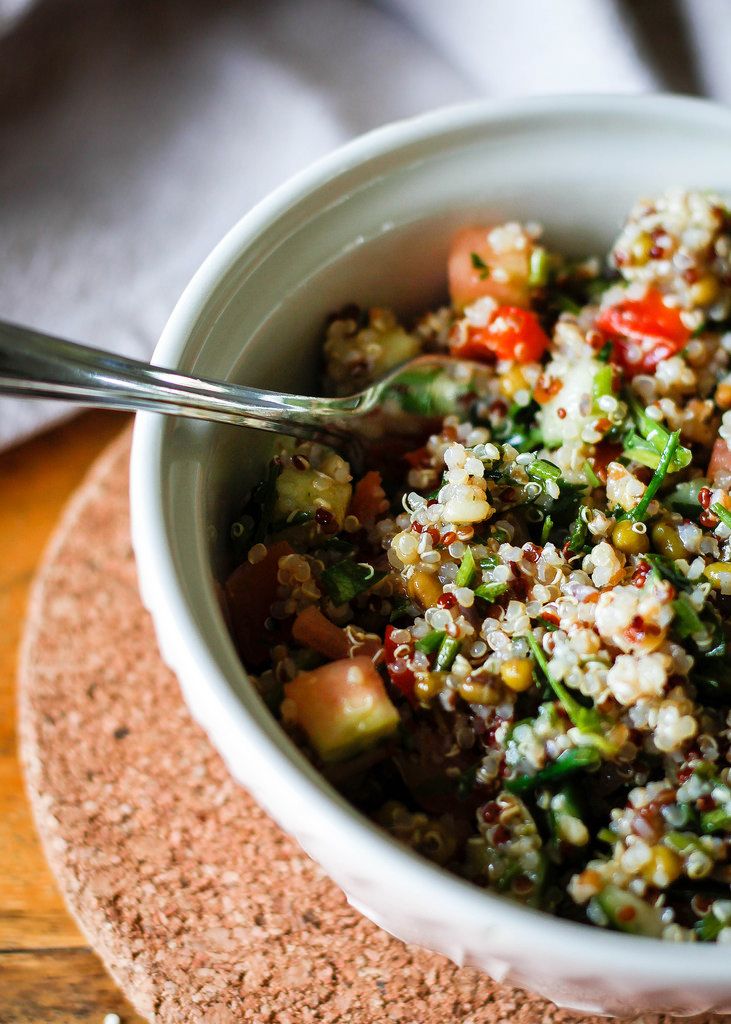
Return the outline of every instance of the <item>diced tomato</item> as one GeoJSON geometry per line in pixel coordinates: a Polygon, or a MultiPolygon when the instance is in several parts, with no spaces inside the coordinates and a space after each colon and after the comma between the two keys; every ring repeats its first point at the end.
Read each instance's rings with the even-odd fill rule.
{"type": "Polygon", "coordinates": [[[497,303],[525,307],[529,306],[531,294],[528,283],[530,251],[528,247],[495,251],[488,241],[489,227],[476,227],[462,229],[453,239],[448,260],[449,291],[453,304],[459,309],[484,296],[491,296],[497,303]]]}
{"type": "Polygon", "coordinates": [[[592,468],[597,477],[604,483],[606,483],[607,475],[607,468],[610,462],[615,461],[619,458],[622,453],[622,445],[606,441],[602,441],[596,447],[592,468]]]}
{"type": "Polygon", "coordinates": [[[270,607],[276,598],[278,561],[282,556],[292,553],[292,548],[287,542],[279,541],[270,546],[264,559],[254,564],[245,562],[232,573],[227,580],[224,588],[234,634],[240,654],[247,667],[258,668],[270,661],[270,644],[265,631],[265,622],[270,613],[270,607]]]}
{"type": "Polygon", "coordinates": [[[415,675],[409,667],[405,659],[395,657],[395,650],[399,645],[391,638],[396,629],[393,625],[388,625],[385,630],[384,643],[384,651],[386,666],[392,684],[415,706],[416,702],[414,691],[415,675]]]}
{"type": "Polygon", "coordinates": [[[630,377],[640,373],[653,373],[659,362],[676,354],[686,345],[692,334],[683,322],[679,309],[666,305],[660,292],[650,289],[643,299],[635,300],[629,299],[604,309],[597,318],[596,326],[613,338],[615,359],[630,377]]]}
{"type": "Polygon", "coordinates": [[[497,308],[489,322],[484,326],[467,326],[466,332],[457,333],[452,344],[452,352],[455,356],[483,361],[495,358],[516,361],[520,363],[534,362],[541,358],[549,344],[549,340],[542,328],[537,316],[533,312],[514,306],[502,306],[497,308]]]}
{"type": "Polygon", "coordinates": [[[361,525],[368,527],[373,525],[378,515],[382,513],[389,507],[382,484],[382,478],[380,472],[371,470],[364,475],[355,486],[351,500],[349,512],[358,518],[361,525]]]}
{"type": "Polygon", "coordinates": [[[719,486],[726,488],[731,484],[731,450],[725,440],[719,437],[715,441],[708,468],[707,475],[711,482],[719,486]]]}
{"type": "Polygon", "coordinates": [[[429,452],[425,445],[422,447],[405,453],[403,457],[408,464],[414,468],[421,468],[429,461],[429,452]]]}
{"type": "Polygon", "coordinates": [[[384,649],[385,659],[388,663],[393,660],[395,650],[398,645],[393,641],[392,636],[396,630],[395,626],[388,624],[385,629],[384,642],[384,649]]]}

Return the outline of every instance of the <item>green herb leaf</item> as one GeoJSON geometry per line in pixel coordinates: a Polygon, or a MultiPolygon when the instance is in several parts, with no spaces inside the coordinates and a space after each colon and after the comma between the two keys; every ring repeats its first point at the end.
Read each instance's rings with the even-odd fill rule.
{"type": "Polygon", "coordinates": [[[554,678],[549,669],[545,654],[532,632],[525,635],[534,658],[552,690],[563,707],[573,725],[582,732],[592,737],[593,745],[600,751],[610,757],[617,753],[616,747],[606,739],[602,733],[605,725],[610,724],[593,708],[587,708],[578,702],[563,684],[554,678]]]}
{"type": "Polygon", "coordinates": [[[479,272],[479,276],[482,281],[488,278],[490,271],[488,266],[480,256],[478,253],[473,251],[470,255],[472,267],[479,272]]]}
{"type": "Polygon", "coordinates": [[[541,533],[541,544],[545,545],[549,538],[553,525],[553,521],[551,516],[547,515],[543,522],[541,533]]]}
{"type": "Polygon", "coordinates": [[[696,519],[702,510],[698,498],[699,490],[708,484],[707,480],[702,478],[680,483],[670,492],[665,497],[665,503],[671,511],[677,512],[685,518],[696,519]]]}
{"type": "Polygon", "coordinates": [[[576,315],[580,315],[582,307],[568,295],[558,292],[555,297],[556,306],[563,312],[567,312],[576,315]]]}
{"type": "MultiPolygon", "coordinates": [[[[633,396],[628,396],[627,399],[631,414],[635,422],[639,437],[632,432],[625,442],[625,455],[646,466],[655,469],[659,466],[661,457],[667,446],[671,435],[663,426],[649,416],[633,396]]],[[[676,472],[686,468],[692,460],[692,452],[678,443],[667,471],[676,472]]]]}
{"type": "Polygon", "coordinates": [[[721,832],[727,832],[731,831],[731,816],[724,807],[718,807],[712,810],[702,812],[700,817],[701,829],[704,834],[711,834],[721,832]]]}
{"type": "Polygon", "coordinates": [[[596,358],[600,361],[605,363],[609,363],[613,350],[613,345],[611,341],[607,341],[596,354],[596,358]]]}
{"type": "Polygon", "coordinates": [[[681,594],[679,598],[672,602],[672,606],[675,613],[674,625],[677,636],[681,639],[686,639],[690,637],[701,635],[706,632],[702,621],[685,594],[681,594]]]}
{"type": "Polygon", "coordinates": [[[474,589],[474,595],[490,603],[492,603],[502,594],[508,589],[507,583],[500,583],[496,582],[494,583],[482,584],[474,589]]]}
{"type": "Polygon", "coordinates": [[[575,554],[583,551],[586,546],[588,531],[588,526],[584,517],[584,513],[587,506],[581,505],[576,518],[571,526],[567,546],[569,551],[575,554]]]}
{"type": "Polygon", "coordinates": [[[415,608],[411,601],[405,600],[397,604],[392,610],[389,617],[389,623],[394,624],[405,618],[413,619],[417,613],[415,608]]]}
{"type": "Polygon", "coordinates": [[[705,942],[715,941],[720,933],[724,926],[723,922],[710,911],[694,924],[694,930],[699,940],[705,942]]]}
{"type": "Polygon", "coordinates": [[[610,364],[604,364],[595,374],[592,387],[593,409],[595,413],[600,412],[599,400],[603,397],[613,395],[613,389],[614,370],[610,364]]]}
{"type": "Polygon", "coordinates": [[[443,631],[439,631],[433,630],[415,643],[415,649],[426,654],[431,654],[438,650],[447,634],[443,631]]]}
{"type": "Polygon", "coordinates": [[[717,516],[722,523],[730,529],[731,529],[731,512],[718,502],[717,502],[710,506],[710,511],[717,516]]]}
{"type": "Polygon", "coordinates": [[[449,671],[461,647],[461,641],[445,635],[438,650],[435,666],[435,670],[440,671],[449,671]]]}
{"type": "Polygon", "coordinates": [[[680,434],[679,430],[669,435],[661,456],[658,466],[653,475],[642,498],[636,507],[628,514],[628,518],[635,522],[643,521],[650,504],[663,482],[668,472],[671,463],[679,446],[680,434]]]}
{"type": "Polygon", "coordinates": [[[556,761],[539,771],[534,775],[522,775],[505,782],[505,788],[514,793],[521,793],[583,770],[597,767],[601,763],[601,758],[596,748],[587,746],[569,749],[562,753],[556,761]]]}
{"type": "Polygon", "coordinates": [[[602,486],[601,481],[594,471],[592,465],[586,460],[583,465],[583,470],[589,485],[592,489],[597,488],[602,486]]]}
{"type": "Polygon", "coordinates": [[[684,591],[692,589],[693,584],[675,565],[672,559],[662,555],[654,553],[647,553],[642,555],[642,559],[650,565],[656,579],[663,579],[669,581],[678,590],[684,591]]]}
{"type": "Polygon", "coordinates": [[[326,591],[334,604],[339,605],[346,603],[362,592],[369,590],[377,583],[385,577],[386,572],[376,572],[373,566],[350,559],[345,559],[331,566],[322,573],[321,580],[326,591]]]}
{"type": "Polygon", "coordinates": [[[537,459],[527,466],[526,469],[528,476],[535,480],[543,481],[548,480],[558,481],[561,477],[561,471],[559,467],[549,461],[542,459],[537,459]]]}
{"type": "Polygon", "coordinates": [[[454,580],[454,587],[470,587],[473,581],[477,571],[476,563],[471,548],[467,546],[461,560],[460,565],[454,580]]]}

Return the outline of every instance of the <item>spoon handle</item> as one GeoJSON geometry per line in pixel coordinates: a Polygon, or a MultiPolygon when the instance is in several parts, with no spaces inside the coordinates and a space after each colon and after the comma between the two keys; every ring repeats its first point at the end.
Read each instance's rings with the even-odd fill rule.
{"type": "Polygon", "coordinates": [[[50,336],[26,327],[0,321],[0,392],[11,395],[72,401],[84,406],[151,411],[246,426],[310,439],[316,438],[344,444],[345,435],[332,422],[332,418],[346,411],[343,401],[283,394],[190,376],[50,336]]]}

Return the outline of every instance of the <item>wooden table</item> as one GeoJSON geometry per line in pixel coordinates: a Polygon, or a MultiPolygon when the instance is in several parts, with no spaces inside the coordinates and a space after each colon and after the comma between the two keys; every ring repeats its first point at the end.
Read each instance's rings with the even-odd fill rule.
{"type": "Polygon", "coordinates": [[[43,550],[67,499],[80,482],[93,459],[129,420],[123,415],[91,412],[0,456],[0,706],[0,1024],[101,1024],[106,1013],[117,1012],[125,1024],[142,1024],[142,1019],[131,1010],[70,918],[44,860],[25,796],[16,751],[15,720],[15,683],[17,655],[29,587],[43,550]]]}

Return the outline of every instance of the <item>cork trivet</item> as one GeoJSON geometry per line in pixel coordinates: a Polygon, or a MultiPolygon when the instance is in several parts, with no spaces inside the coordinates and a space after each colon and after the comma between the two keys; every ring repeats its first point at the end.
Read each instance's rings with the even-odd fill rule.
{"type": "Polygon", "coordinates": [[[67,510],[49,550],[31,600],[21,668],[21,746],[31,800],[48,859],[71,910],[87,938],[134,1006],[150,1020],[183,1024],[347,1022],[351,1024],[521,1024],[586,1020],[530,995],[497,985],[475,969],[457,967],[442,957],[397,941],[354,911],[337,888],[229,776],[218,754],[187,712],[175,680],[158,655],[152,626],[138,596],[128,519],[128,436],[124,436],[101,457],[67,510]]]}

